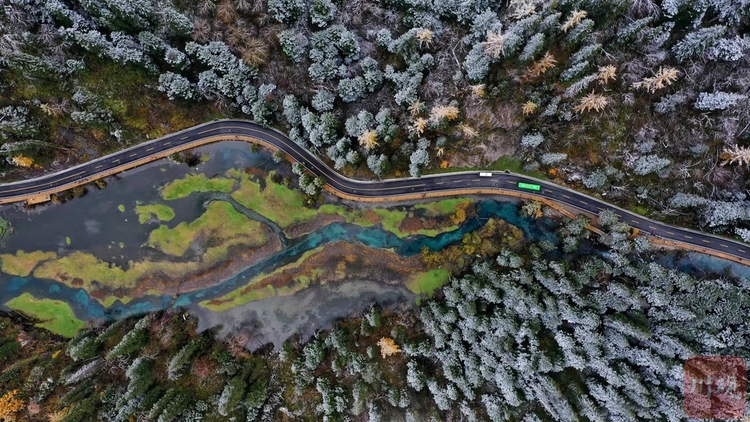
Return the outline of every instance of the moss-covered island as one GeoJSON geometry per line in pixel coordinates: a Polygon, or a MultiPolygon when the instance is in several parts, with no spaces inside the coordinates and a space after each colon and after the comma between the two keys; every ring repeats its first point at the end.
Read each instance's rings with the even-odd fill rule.
{"type": "Polygon", "coordinates": [[[36,299],[30,293],[25,293],[4,304],[9,308],[24,313],[40,321],[37,326],[48,330],[53,333],[70,338],[86,325],[84,322],[76,318],[68,304],[60,300],[40,299],[36,299]]]}
{"type": "Polygon", "coordinates": [[[141,224],[144,224],[153,218],[163,222],[169,222],[175,217],[175,213],[169,206],[162,204],[150,204],[148,205],[138,205],[135,207],[135,211],[141,224]]]}
{"type": "Polygon", "coordinates": [[[54,252],[48,252],[38,251],[30,252],[18,251],[14,254],[0,254],[0,268],[5,274],[20,276],[24,277],[29,275],[35,267],[44,261],[57,258],[57,254],[54,252]]]}

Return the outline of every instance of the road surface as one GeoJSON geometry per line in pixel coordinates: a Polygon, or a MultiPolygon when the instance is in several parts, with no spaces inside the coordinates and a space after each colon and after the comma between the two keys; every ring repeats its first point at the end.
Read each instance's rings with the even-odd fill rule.
{"type": "Polygon", "coordinates": [[[692,230],[664,224],[617,207],[597,199],[554,184],[512,173],[493,172],[492,177],[479,177],[479,171],[441,174],[412,178],[391,179],[382,181],[356,181],[345,177],[326,165],[314,155],[292,141],[281,133],[244,120],[220,120],[197,126],[150,141],[69,169],[34,179],[0,185],[0,203],[24,201],[34,197],[38,198],[120,172],[174,153],[208,143],[234,139],[260,143],[283,151],[295,161],[302,162],[311,173],[325,178],[329,188],[345,197],[364,200],[381,199],[412,199],[416,197],[449,194],[454,191],[464,194],[475,189],[478,193],[496,190],[515,191],[544,198],[591,213],[597,214],[603,209],[612,209],[619,215],[621,220],[644,233],[665,241],[691,245],[693,249],[743,262],[750,262],[750,245],[692,230]],[[540,193],[518,189],[518,181],[542,185],[540,193]]]}

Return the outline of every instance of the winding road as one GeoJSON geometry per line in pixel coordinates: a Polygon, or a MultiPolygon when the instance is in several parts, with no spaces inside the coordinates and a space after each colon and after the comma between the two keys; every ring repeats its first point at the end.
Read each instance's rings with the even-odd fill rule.
{"type": "Polygon", "coordinates": [[[464,194],[495,194],[522,193],[524,197],[544,199],[595,214],[605,209],[614,210],[624,222],[657,240],[660,244],[687,248],[734,260],[746,264],[750,263],[750,245],[689,229],[672,226],[652,220],[567,188],[514,173],[494,172],[492,177],[480,177],[478,172],[462,172],[378,181],[356,181],[339,174],[316,157],[281,133],[244,120],[220,120],[200,125],[153,140],[72,168],[38,178],[0,185],[0,204],[23,201],[40,202],[49,199],[49,195],[91,182],[164,157],[177,152],[210,143],[229,140],[238,140],[258,143],[275,150],[283,150],[291,160],[302,162],[313,175],[324,177],[327,182],[326,189],[344,198],[369,202],[392,201],[464,194]],[[541,191],[532,193],[517,187],[518,181],[542,185],[541,191]]]}

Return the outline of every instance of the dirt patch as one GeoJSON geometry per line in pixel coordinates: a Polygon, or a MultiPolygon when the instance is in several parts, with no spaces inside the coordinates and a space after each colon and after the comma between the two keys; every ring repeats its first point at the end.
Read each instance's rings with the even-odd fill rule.
{"type": "Polygon", "coordinates": [[[503,129],[509,131],[516,129],[521,125],[521,118],[520,107],[510,103],[491,103],[486,100],[469,100],[464,103],[463,113],[466,120],[472,123],[474,128],[482,132],[490,131],[497,128],[503,129]]]}
{"type": "Polygon", "coordinates": [[[468,100],[463,111],[466,123],[480,133],[479,140],[469,145],[465,145],[460,154],[453,155],[448,162],[450,167],[478,167],[488,165],[503,156],[515,154],[517,144],[517,139],[520,135],[518,131],[521,124],[519,111],[515,105],[507,103],[491,104],[487,101],[477,100],[468,100]]]}
{"type": "MultiPolygon", "coordinates": [[[[427,269],[418,255],[410,257],[402,257],[397,254],[387,250],[370,248],[360,244],[339,241],[326,246],[303,261],[287,265],[271,275],[252,282],[240,291],[240,295],[249,295],[252,291],[267,289],[269,285],[278,290],[286,287],[296,290],[294,286],[299,284],[302,279],[305,285],[316,284],[323,284],[351,280],[366,280],[395,285],[400,284],[408,280],[410,274],[423,272],[427,269]]],[[[214,306],[218,306],[226,301],[215,299],[209,303],[214,306]]]]}
{"type": "Polygon", "coordinates": [[[252,176],[256,176],[263,179],[268,176],[268,172],[262,169],[255,167],[247,167],[245,168],[244,169],[244,173],[249,175],[252,176]]]}
{"type": "Polygon", "coordinates": [[[277,287],[282,287],[301,276],[309,276],[317,274],[312,281],[317,281],[324,284],[349,279],[368,279],[389,284],[398,284],[412,273],[426,270],[418,256],[408,257],[402,257],[397,254],[387,250],[371,248],[357,243],[339,241],[328,245],[319,252],[312,255],[299,266],[283,270],[263,280],[262,284],[277,287]]]}
{"type": "Polygon", "coordinates": [[[237,247],[231,248],[227,259],[209,268],[205,268],[186,277],[174,280],[168,273],[150,277],[139,282],[137,287],[127,292],[127,296],[138,297],[144,295],[150,290],[165,294],[184,293],[203,289],[213,285],[229,277],[241,269],[257,262],[281,250],[281,241],[275,236],[268,234],[269,241],[260,247],[254,248],[237,247]]]}
{"type": "Polygon", "coordinates": [[[334,214],[321,214],[310,220],[299,223],[289,227],[284,230],[287,237],[291,239],[299,237],[312,232],[320,228],[335,222],[344,222],[345,220],[342,216],[334,214]]]}

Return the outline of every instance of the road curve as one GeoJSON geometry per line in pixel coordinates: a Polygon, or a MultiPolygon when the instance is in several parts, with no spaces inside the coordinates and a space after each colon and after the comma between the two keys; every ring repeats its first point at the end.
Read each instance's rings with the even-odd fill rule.
{"type": "Polygon", "coordinates": [[[412,199],[422,197],[474,193],[503,193],[514,192],[549,200],[595,214],[605,209],[614,210],[623,221],[645,233],[660,240],[662,244],[672,244],[731,259],[745,264],[750,263],[750,245],[689,229],[672,226],[652,220],[567,188],[543,181],[512,173],[494,172],[492,177],[479,177],[479,171],[431,175],[415,178],[390,179],[382,181],[356,181],[337,173],[318,158],[279,132],[244,120],[220,120],[200,125],[135,146],[56,173],[37,178],[0,185],[0,203],[19,202],[58,192],[114,174],[183,150],[210,143],[227,140],[240,140],[258,143],[285,152],[290,159],[303,163],[313,175],[325,177],[327,184],[327,189],[346,198],[367,201],[412,199]],[[541,191],[532,193],[517,187],[518,181],[542,185],[541,191]]]}

